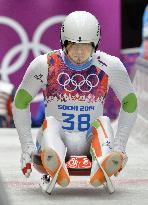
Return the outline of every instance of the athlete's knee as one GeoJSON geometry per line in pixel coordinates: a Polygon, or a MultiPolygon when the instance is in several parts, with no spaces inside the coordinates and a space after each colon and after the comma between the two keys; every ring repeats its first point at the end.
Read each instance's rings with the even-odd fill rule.
{"type": "Polygon", "coordinates": [[[64,149],[65,151],[65,147],[61,138],[61,124],[57,119],[52,116],[48,116],[50,117],[46,117],[43,123],[43,127],[42,125],[43,131],[43,135],[41,141],[41,150],[45,150],[46,148],[50,148],[57,151],[58,150],[62,150],[61,152],[64,153],[63,151],[64,149]]]}
{"type": "Polygon", "coordinates": [[[107,116],[99,116],[97,119],[98,122],[101,127],[101,124],[105,126],[108,125],[110,126],[111,125],[110,118],[107,116]]]}
{"type": "Polygon", "coordinates": [[[92,122],[90,127],[87,132],[86,135],[87,140],[89,140],[93,138],[96,132],[97,133],[99,138],[100,135],[107,139],[108,138],[112,139],[113,142],[113,131],[109,117],[105,116],[98,116],[96,120],[92,122]]]}

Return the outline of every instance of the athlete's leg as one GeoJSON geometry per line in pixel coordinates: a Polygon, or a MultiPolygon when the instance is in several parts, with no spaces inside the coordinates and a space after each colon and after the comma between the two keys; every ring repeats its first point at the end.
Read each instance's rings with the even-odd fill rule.
{"type": "Polygon", "coordinates": [[[99,116],[96,121],[93,122],[91,127],[89,129],[86,136],[89,142],[91,139],[91,146],[90,150],[92,157],[92,166],[90,179],[90,183],[94,186],[98,186],[105,182],[104,174],[98,164],[98,160],[102,166],[109,176],[111,176],[118,171],[121,167],[122,160],[122,156],[118,153],[117,152],[113,152],[113,143],[114,139],[113,130],[111,126],[110,119],[106,116],[99,116]],[[97,160],[95,157],[96,154],[97,160]]]}
{"type": "MultiPolygon", "coordinates": [[[[51,177],[54,177],[60,165],[64,158],[65,152],[66,147],[61,139],[60,133],[61,131],[61,125],[54,117],[50,116],[51,117],[46,117],[43,124],[42,129],[38,135],[37,138],[37,143],[38,153],[39,151],[41,155],[41,159],[43,166],[47,172],[51,177]]],[[[62,186],[66,186],[69,184],[70,180],[67,168],[66,169],[65,161],[60,171],[57,179],[57,183],[62,186]]]]}

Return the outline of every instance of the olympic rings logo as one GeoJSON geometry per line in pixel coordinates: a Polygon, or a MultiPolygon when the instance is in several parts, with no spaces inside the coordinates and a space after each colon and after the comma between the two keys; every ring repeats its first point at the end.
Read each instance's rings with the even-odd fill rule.
{"type": "Polygon", "coordinates": [[[86,78],[86,80],[84,76],[80,74],[76,74],[71,77],[67,74],[67,73],[63,72],[59,74],[57,80],[59,84],[60,85],[64,87],[64,89],[70,92],[72,92],[76,90],[77,89],[78,89],[82,92],[90,92],[93,88],[97,86],[99,82],[99,79],[97,75],[95,74],[89,74],[86,78]],[[87,90],[86,88],[87,86],[87,90]]]}
{"type": "Polygon", "coordinates": [[[19,23],[12,19],[8,17],[4,16],[0,16],[0,24],[8,26],[14,30],[18,35],[21,41],[21,43],[11,48],[5,55],[1,62],[0,69],[0,73],[2,77],[4,80],[9,82],[9,75],[16,72],[17,70],[21,69],[21,68],[27,59],[29,52],[29,50],[32,50],[34,57],[40,56],[41,52],[42,52],[46,53],[52,50],[51,49],[51,48],[41,43],[40,42],[42,35],[45,31],[46,29],[55,24],[60,23],[65,19],[65,15],[61,15],[57,16],[54,16],[50,18],[47,19],[40,24],[35,31],[32,40],[32,42],[29,42],[29,39],[25,30],[19,23]],[[16,61],[11,64],[12,61],[16,55],[20,53],[21,51],[21,53],[16,61]]]}

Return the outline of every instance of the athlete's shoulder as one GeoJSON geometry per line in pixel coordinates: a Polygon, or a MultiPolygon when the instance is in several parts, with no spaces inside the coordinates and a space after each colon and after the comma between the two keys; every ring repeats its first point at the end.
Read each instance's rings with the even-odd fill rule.
{"type": "Polygon", "coordinates": [[[30,62],[30,67],[34,68],[32,67],[38,67],[43,66],[47,64],[47,54],[42,54],[44,55],[40,55],[33,59],[31,63],[30,62]]]}
{"type": "Polygon", "coordinates": [[[47,67],[47,61],[49,56],[53,56],[55,54],[59,52],[59,50],[52,50],[47,53],[40,55],[35,58],[34,59],[30,64],[35,65],[42,65],[42,66],[46,65],[47,67]]]}
{"type": "Polygon", "coordinates": [[[47,53],[47,64],[50,65],[54,65],[55,63],[58,64],[62,58],[61,53],[61,49],[57,50],[53,50],[47,53]]]}
{"type": "Polygon", "coordinates": [[[47,58],[47,54],[42,54],[44,55],[40,55],[35,58],[34,59],[30,64],[27,69],[25,75],[25,77],[34,76],[44,76],[45,80],[47,78],[48,72],[47,58]]]}
{"type": "Polygon", "coordinates": [[[124,71],[126,70],[123,64],[118,57],[110,55],[106,53],[101,51],[97,51],[93,56],[93,63],[95,66],[102,67],[102,69],[108,73],[113,70],[119,70],[117,71],[121,70],[124,71]]]}
{"type": "Polygon", "coordinates": [[[51,56],[57,52],[59,50],[53,50],[51,51],[50,51],[47,53],[40,55],[33,59],[33,60],[30,64],[28,70],[32,71],[35,70],[42,70],[43,73],[45,71],[46,73],[48,66],[48,62],[49,56],[51,56]]]}

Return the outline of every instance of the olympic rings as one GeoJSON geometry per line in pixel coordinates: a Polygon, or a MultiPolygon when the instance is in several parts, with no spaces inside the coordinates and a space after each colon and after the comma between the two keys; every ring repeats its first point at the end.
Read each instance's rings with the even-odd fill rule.
{"type": "Polygon", "coordinates": [[[82,92],[90,92],[93,88],[97,86],[99,82],[99,79],[97,75],[95,74],[89,74],[86,78],[86,80],[82,74],[76,74],[71,77],[67,74],[68,73],[63,72],[58,75],[57,80],[59,84],[60,85],[64,87],[64,89],[70,92],[72,92],[76,90],[77,88],[82,92]],[[89,89],[87,90],[83,88],[86,87],[86,84],[88,88],[89,86],[89,89]],[[93,76],[93,81],[89,78],[92,76],[93,76]],[[78,77],[80,79],[81,77],[81,81],[79,83],[78,77]],[[93,82],[97,81],[96,82],[96,83],[93,82]],[[67,86],[68,85],[70,86],[67,86]]]}
{"type": "Polygon", "coordinates": [[[64,21],[65,17],[64,15],[60,15],[58,16],[54,16],[47,19],[42,22],[37,28],[34,33],[32,40],[32,42],[29,42],[29,37],[28,39],[27,33],[23,27],[16,21],[15,20],[5,16],[0,16],[0,24],[2,24],[8,26],[14,30],[18,35],[21,41],[22,42],[18,44],[10,49],[9,50],[5,55],[1,62],[0,69],[0,73],[2,77],[2,79],[9,82],[9,75],[16,72],[17,70],[21,69],[21,68],[27,59],[28,57],[29,51],[32,50],[34,55],[34,57],[36,57],[40,55],[42,51],[46,53],[52,50],[51,49],[51,48],[47,46],[40,43],[41,38],[46,29],[53,25],[64,21]],[[12,60],[16,55],[20,53],[21,51],[21,55],[17,58],[13,64],[11,64],[12,60]]]}

